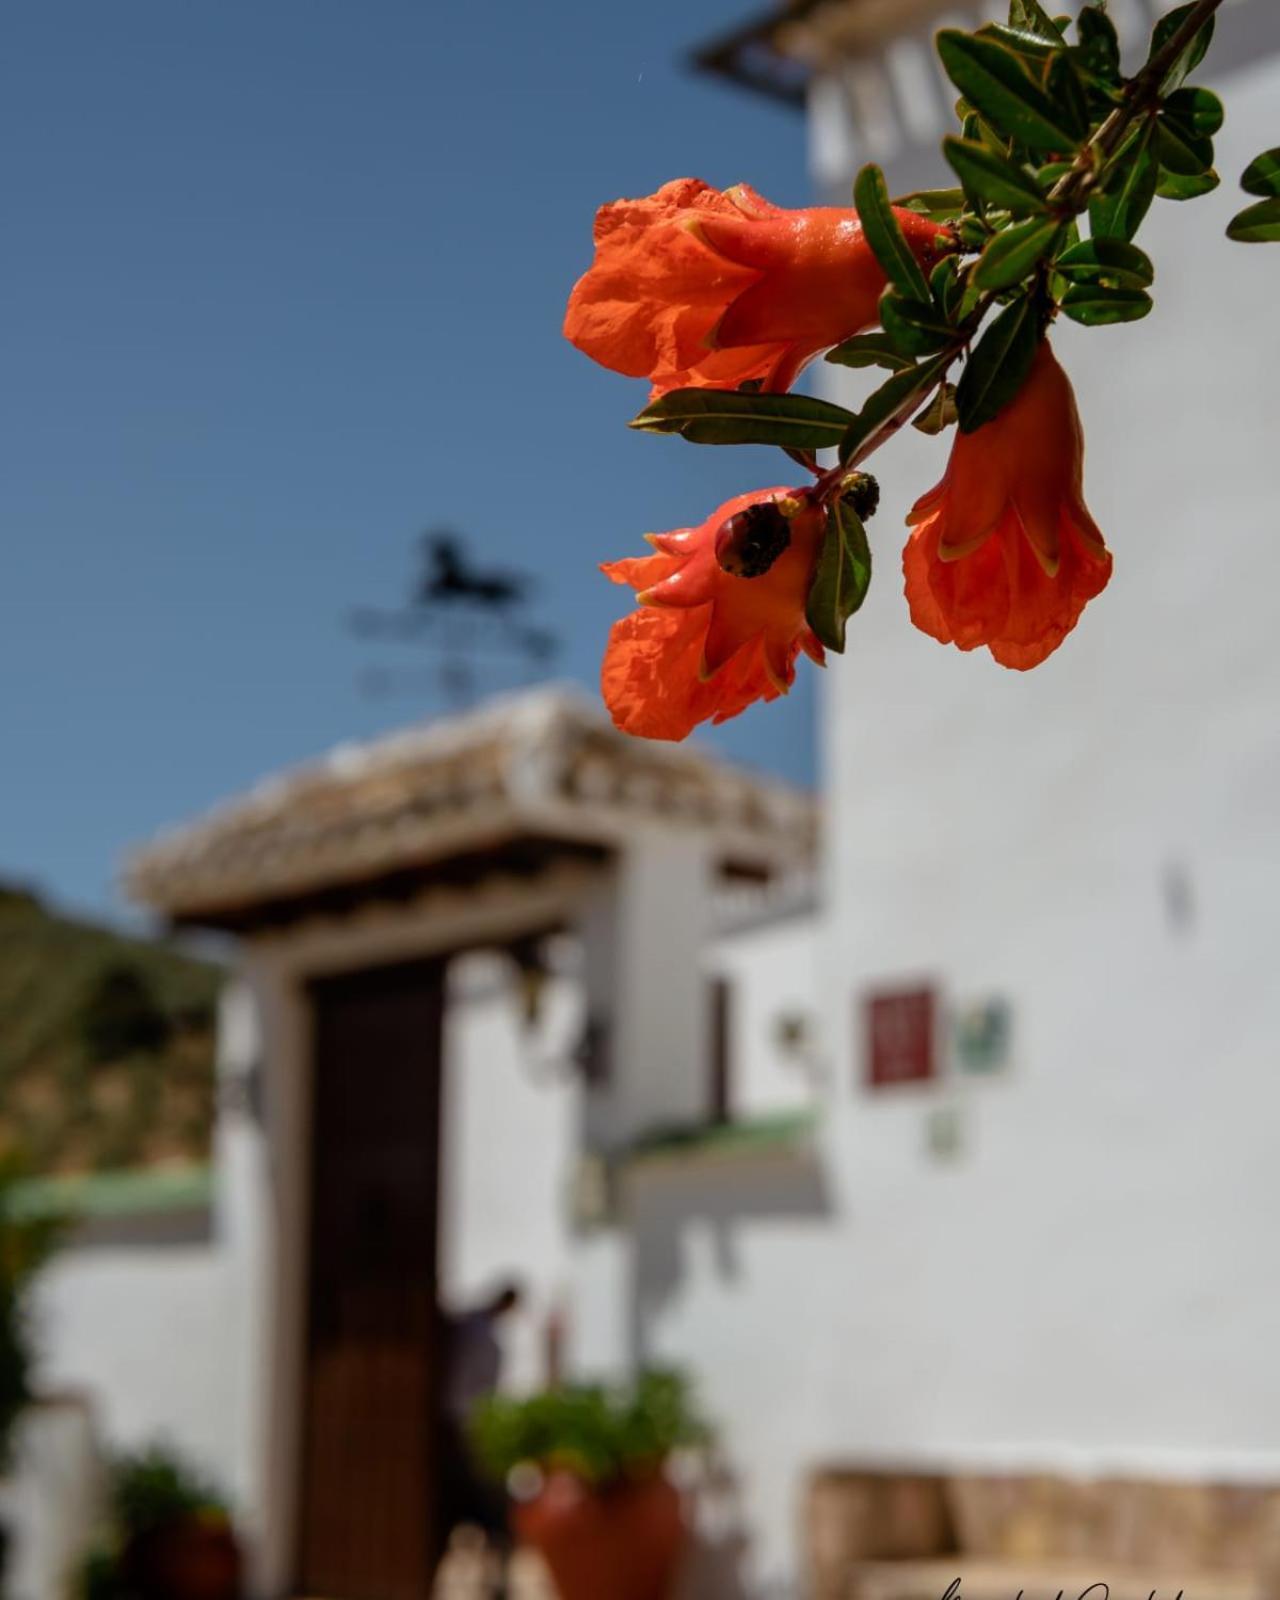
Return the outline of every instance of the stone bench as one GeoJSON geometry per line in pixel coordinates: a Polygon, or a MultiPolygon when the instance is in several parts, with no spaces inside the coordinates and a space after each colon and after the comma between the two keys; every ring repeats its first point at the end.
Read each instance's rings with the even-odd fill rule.
{"type": "Polygon", "coordinates": [[[915,1473],[862,1467],[819,1471],[809,1483],[805,1509],[805,1542],[812,1600],[944,1600],[991,1600],[1059,1600],[1075,1600],[1094,1586],[1087,1600],[1177,1600],[1180,1589],[1185,1600],[1280,1600],[1280,1485],[1173,1482],[1133,1478],[1086,1479],[1050,1474],[915,1473]]]}

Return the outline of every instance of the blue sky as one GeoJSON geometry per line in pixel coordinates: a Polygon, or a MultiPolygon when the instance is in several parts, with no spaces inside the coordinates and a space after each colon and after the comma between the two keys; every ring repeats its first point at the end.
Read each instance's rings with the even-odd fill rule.
{"type": "MultiPolygon", "coordinates": [[[[456,524],[489,561],[540,571],[539,613],[566,637],[561,673],[593,684],[606,629],[626,601],[595,572],[596,561],[636,550],[643,531],[698,521],[727,494],[779,479],[774,453],[703,450],[626,431],[644,387],[593,367],[559,336],[564,296],[588,260],[595,205],[689,173],[722,185],[746,178],[784,205],[807,201],[802,118],[692,75],[682,63],[688,47],[758,8],[759,0],[651,0],[636,8],[583,0],[275,0],[175,6],[171,0],[55,0],[9,12],[0,78],[4,213],[0,513],[0,876],[37,883],[66,904],[119,913],[113,879],[123,848],[281,766],[436,709],[428,693],[371,700],[358,689],[363,666],[413,665],[416,657],[358,643],[343,628],[352,604],[395,604],[411,577],[416,533],[429,524],[456,524]]],[[[802,666],[802,685],[787,704],[754,711],[714,737],[727,754],[804,779],[811,777],[813,682],[802,666]]]]}

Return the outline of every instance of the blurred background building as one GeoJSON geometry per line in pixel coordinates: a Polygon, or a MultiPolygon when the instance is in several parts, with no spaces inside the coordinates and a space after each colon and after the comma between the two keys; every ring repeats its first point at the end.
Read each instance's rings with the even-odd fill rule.
{"type": "MultiPolygon", "coordinates": [[[[937,444],[909,434],[884,453],[876,586],[824,691],[819,800],[694,752],[627,743],[573,694],[541,689],[293,770],[143,850],[131,867],[132,893],[169,925],[225,935],[212,1156],[79,1188],[89,1226],[50,1274],[44,1301],[48,1385],[88,1390],[111,1439],[169,1434],[230,1483],[251,1542],[256,1592],[390,1596],[424,1590],[435,1298],[459,1303],[515,1268],[532,1286],[511,1381],[674,1362],[692,1373],[718,1426],[726,1473],[708,1507],[706,1595],[937,1596],[961,1569],[967,1595],[1010,1595],[1041,1559],[1128,1568],[1142,1593],[1264,1597],[1280,1543],[1280,1302],[1274,1275],[1280,1033],[1280,664],[1272,612],[1280,575],[1271,475],[1277,328],[1272,257],[1224,241],[1236,173],[1277,135],[1280,11],[1267,0],[1237,0],[1222,11],[1208,79],[1226,89],[1222,192],[1198,203],[1193,222],[1161,201],[1150,224],[1158,324],[1055,333],[1091,440],[1088,498],[1116,553],[1115,582],[1058,656],[1028,677],[937,646],[906,626],[893,554],[905,508],[942,470],[937,444]]],[[[950,99],[928,49],[932,29],[964,8],[861,0],[799,0],[706,47],[704,67],[807,113],[816,186],[839,203],[862,160],[882,161],[896,192],[944,180],[937,148],[950,99]]],[[[199,1074],[136,1148],[185,1157],[199,1074]]],[[[49,1509],[58,1453],[31,1445],[25,1505],[49,1509]]],[[[1159,7],[1113,5],[1128,48],[1140,52],[1159,7]]],[[[200,1021],[158,1075],[152,1104],[175,1099],[200,1021]]],[[[59,1536],[29,1510],[30,1548],[56,1552],[59,1536]]],[[[193,965],[180,976],[207,1009],[211,974],[193,965]]],[[[854,375],[821,373],[832,396],[852,400],[854,375]]]]}

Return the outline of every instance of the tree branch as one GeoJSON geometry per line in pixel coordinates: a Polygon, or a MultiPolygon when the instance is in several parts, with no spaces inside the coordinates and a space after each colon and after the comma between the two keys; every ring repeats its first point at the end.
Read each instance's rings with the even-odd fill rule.
{"type": "Polygon", "coordinates": [[[1049,194],[1049,205],[1058,212],[1077,212],[1080,208],[1082,198],[1111,154],[1118,148],[1129,128],[1138,118],[1148,113],[1158,99],[1161,85],[1168,72],[1205,24],[1222,5],[1225,0],[1199,0],[1194,8],[1165,43],[1124,86],[1125,102],[1113,110],[1078,154],[1070,171],[1064,174],[1049,194]]]}
{"type": "MultiPolygon", "coordinates": [[[[1070,171],[1064,174],[1047,197],[1051,208],[1065,216],[1079,213],[1096,176],[1138,117],[1148,114],[1159,98],[1161,85],[1170,69],[1225,0],[1199,0],[1179,27],[1124,87],[1124,102],[1113,110],[1078,153],[1070,171]]],[[[811,490],[820,499],[838,493],[845,478],[907,422],[945,378],[945,370],[906,397],[848,459],[820,475],[811,490]]],[[[987,294],[969,318],[952,354],[958,358],[992,301],[987,294]]]]}

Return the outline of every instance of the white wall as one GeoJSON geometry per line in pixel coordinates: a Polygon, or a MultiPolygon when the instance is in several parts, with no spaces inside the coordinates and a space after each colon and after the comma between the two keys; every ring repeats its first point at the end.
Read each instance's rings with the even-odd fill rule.
{"type": "Polygon", "coordinates": [[[807,1109],[819,1103],[824,1071],[820,1034],[822,1021],[816,955],[817,921],[813,903],[808,898],[721,935],[710,948],[705,963],[706,971],[729,982],[729,1046],[731,1054],[731,1108],[734,1116],[745,1119],[807,1109]],[[783,1037],[784,1024],[794,1020],[802,1024],[805,1034],[789,1043],[783,1037]]]}
{"type": "Polygon", "coordinates": [[[226,1325],[231,1285],[225,1262],[207,1242],[103,1245],[68,1250],[50,1266],[38,1295],[42,1387],[89,1393],[105,1439],[115,1448],[134,1448],[163,1436],[226,1484],[237,1452],[239,1416],[233,1371],[221,1334],[226,1325]]]}
{"type": "MultiPolygon", "coordinates": [[[[484,951],[457,959],[451,966],[445,1049],[442,1191],[442,1290],[447,1304],[464,1307],[505,1276],[517,1275],[530,1291],[528,1304],[513,1321],[508,1377],[515,1388],[541,1381],[547,1316],[558,1308],[567,1315],[568,1352],[579,1370],[620,1372],[635,1350],[634,1308],[627,1242],[612,1231],[583,1233],[574,1226],[575,1189],[583,1153],[583,1097],[571,1056],[586,1015],[582,951],[568,938],[557,942],[557,974],[546,986],[537,1023],[527,1028],[521,1019],[515,967],[507,958],[484,951]]],[[[735,1115],[744,1118],[811,1107],[817,1095],[813,1041],[803,1052],[786,1051],[777,1038],[778,1022],[789,1014],[817,1021],[812,915],[808,911],[751,921],[762,906],[741,908],[731,931],[703,949],[703,976],[724,975],[732,984],[731,1049],[735,1115]]],[[[710,1072],[708,1054],[691,1064],[704,1100],[710,1072]]]]}
{"type": "Polygon", "coordinates": [[[104,1483],[91,1410],[82,1400],[70,1397],[29,1407],[14,1430],[14,1457],[0,1483],[0,1516],[12,1541],[5,1573],[5,1600],[68,1600],[68,1580],[82,1560],[86,1540],[102,1514],[104,1483]]]}
{"type": "Polygon", "coordinates": [[[31,1442],[19,1456],[13,1520],[18,1542],[17,1600],[62,1600],[58,1568],[92,1531],[85,1523],[84,1456],[164,1442],[210,1478],[233,1503],[241,1531],[253,1538],[262,1512],[260,1430],[267,1425],[261,1385],[269,1304],[262,1274],[269,1187],[263,1136],[247,1104],[227,1105],[228,1093],[259,1061],[259,1035],[255,1008],[247,987],[234,981],[223,991],[219,1013],[219,1077],[225,1091],[214,1142],[215,1197],[211,1210],[92,1220],[53,1260],[37,1285],[33,1307],[40,1360],[37,1377],[40,1394],[80,1398],[87,1409],[39,1407],[26,1430],[31,1442]]]}
{"type": "Polygon", "coordinates": [[[568,1294],[570,1273],[569,1206],[578,1135],[579,1095],[569,1057],[582,1017],[580,986],[572,977],[556,976],[547,983],[536,1022],[527,1027],[522,1019],[514,965],[503,956],[482,952],[457,959],[450,967],[444,1058],[442,1142],[441,1291],[446,1306],[460,1310],[484,1296],[496,1282],[518,1277],[526,1289],[526,1299],[508,1331],[506,1382],[516,1388],[532,1387],[542,1381],[546,1322],[568,1294]]]}
{"type": "Polygon", "coordinates": [[[820,1446],[830,1385],[830,1300],[849,1287],[828,1167],[820,1143],[801,1141],[794,1149],[697,1155],[641,1164],[629,1174],[626,1187],[637,1358],[643,1363],[675,1365],[690,1373],[736,1491],[733,1527],[743,1546],[740,1561],[728,1565],[707,1600],[738,1595],[740,1581],[752,1596],[789,1593],[796,1566],[800,1473],[820,1446]]]}
{"type": "MultiPolygon", "coordinates": [[[[834,1308],[831,1336],[856,1355],[833,1379],[828,1402],[849,1450],[1092,1456],[1198,1469],[1226,1460],[1280,1471],[1280,1293],[1266,1263],[1280,1187],[1273,1136],[1280,1109],[1280,991],[1273,974],[1280,933],[1280,667],[1274,618],[1280,563],[1273,495],[1274,372],[1280,349],[1275,256],[1226,242],[1220,230],[1241,197],[1226,187],[1193,208],[1159,203],[1143,241],[1158,264],[1153,317],[1124,331],[1060,329],[1054,342],[1075,380],[1089,445],[1086,494],[1114,549],[1117,575],[1055,657],[1026,676],[940,646],[910,628],[895,567],[905,506],[941,473],[942,452],[914,436],[883,454],[884,505],[873,527],[881,571],[843,670],[830,674],[828,712],[834,921],[826,970],[831,1029],[847,1085],[835,1102],[832,1151],[850,1212],[849,1292],[834,1308]],[[849,1094],[854,1048],[850,994],[862,983],[932,973],[954,994],[1002,993],[1014,1004],[1018,1066],[1007,1082],[972,1085],[961,1109],[964,1152],[952,1168],[926,1162],[920,1096],[849,1094]],[[1189,888],[1189,918],[1169,906],[1171,873],[1189,888]]],[[[1218,164],[1231,175],[1274,136],[1280,62],[1231,80],[1218,164]]]]}
{"type": "MultiPolygon", "coordinates": [[[[719,1499],[716,1538],[703,1553],[704,1568],[726,1583],[740,1537],[751,1533],[746,1567],[764,1575],[786,1572],[793,1548],[787,1511],[794,1493],[795,1461],[809,1452],[823,1399],[802,1362],[788,1362],[789,1312],[832,1272],[830,1199],[818,1149],[811,1143],[780,1152],[653,1159],[628,1169],[619,1197],[623,1222],[579,1234],[572,1225],[571,1187],[580,1151],[581,1093],[565,1061],[585,1012],[574,951],[567,947],[534,1031],[521,1027],[513,965],[483,952],[457,961],[451,972],[445,1059],[442,1283],[447,1301],[460,1306],[512,1271],[526,1280],[531,1301],[510,1330],[507,1382],[516,1389],[541,1381],[545,1316],[558,1303],[567,1314],[567,1352],[575,1374],[621,1377],[634,1363],[674,1361],[690,1371],[717,1425],[733,1477],[728,1507],[719,1499]]],[[[815,1104],[814,1056],[799,1062],[776,1043],[776,1020],[787,1013],[817,1016],[813,916],[805,913],[736,924],[705,950],[703,970],[732,978],[735,1107],[746,1117],[815,1104]]]]}

